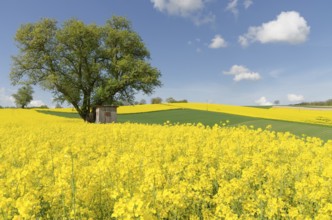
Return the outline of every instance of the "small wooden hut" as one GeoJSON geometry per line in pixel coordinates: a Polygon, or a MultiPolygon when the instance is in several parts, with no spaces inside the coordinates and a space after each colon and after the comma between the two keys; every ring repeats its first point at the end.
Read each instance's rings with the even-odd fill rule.
{"type": "Polygon", "coordinates": [[[96,123],[109,123],[116,122],[117,120],[117,107],[119,106],[98,106],[96,109],[96,123]]]}

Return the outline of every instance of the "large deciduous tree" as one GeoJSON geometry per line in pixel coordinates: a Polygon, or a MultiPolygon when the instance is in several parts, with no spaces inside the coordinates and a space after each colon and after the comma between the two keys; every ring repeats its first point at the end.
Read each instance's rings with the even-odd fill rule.
{"type": "Polygon", "coordinates": [[[69,20],[60,26],[52,19],[43,19],[36,23],[23,24],[16,34],[15,40],[18,42],[19,54],[13,57],[13,66],[10,76],[13,84],[28,83],[37,84],[53,93],[57,101],[66,101],[72,104],[79,114],[85,121],[94,122],[95,107],[100,105],[113,104],[119,101],[133,102],[135,93],[140,92],[151,94],[155,87],[161,86],[160,77],[160,72],[149,63],[150,55],[148,50],[140,37],[132,28],[131,24],[126,18],[114,16],[102,26],[94,24],[85,24],[81,21],[74,19],[69,20]]]}
{"type": "Polygon", "coordinates": [[[33,97],[32,95],[34,91],[33,92],[33,88],[29,85],[24,85],[24,86],[18,89],[17,93],[16,93],[12,95],[15,100],[15,103],[18,107],[23,108],[24,108],[32,101],[33,97]]]}

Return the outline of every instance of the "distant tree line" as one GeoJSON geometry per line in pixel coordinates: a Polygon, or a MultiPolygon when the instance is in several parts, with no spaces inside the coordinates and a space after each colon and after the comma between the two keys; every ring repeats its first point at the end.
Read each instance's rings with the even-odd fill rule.
{"type": "Polygon", "coordinates": [[[325,101],[306,102],[302,102],[297,104],[293,104],[296,106],[332,106],[332,99],[329,99],[325,101]]]}
{"type": "Polygon", "coordinates": [[[181,100],[175,100],[174,98],[170,97],[166,99],[166,102],[169,103],[186,103],[189,102],[185,99],[181,100]]]}
{"type": "Polygon", "coordinates": [[[151,104],[161,104],[163,100],[161,99],[163,98],[157,97],[151,99],[151,104]]]}
{"type": "MultiPolygon", "coordinates": [[[[188,100],[185,99],[181,100],[176,100],[172,97],[170,97],[165,100],[167,104],[168,103],[188,103],[188,100]]],[[[159,97],[156,97],[151,99],[151,104],[161,104],[163,101],[163,99],[159,97]]]]}

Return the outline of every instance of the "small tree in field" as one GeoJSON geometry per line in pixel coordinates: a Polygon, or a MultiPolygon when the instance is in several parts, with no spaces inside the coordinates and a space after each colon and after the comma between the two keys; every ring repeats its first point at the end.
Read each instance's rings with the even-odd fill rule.
{"type": "Polygon", "coordinates": [[[145,99],[140,99],[142,100],[138,103],[141,105],[143,105],[147,103],[145,99]]]}
{"type": "Polygon", "coordinates": [[[158,97],[153,98],[151,100],[151,104],[161,104],[162,102],[162,98],[158,97]]]}
{"type": "Polygon", "coordinates": [[[170,97],[166,99],[166,102],[169,103],[174,103],[177,101],[172,97],[170,97]]]}
{"type": "Polygon", "coordinates": [[[32,95],[34,91],[33,92],[33,88],[29,85],[25,85],[19,89],[17,93],[12,95],[14,97],[15,101],[15,103],[18,107],[23,108],[24,108],[32,101],[33,97],[32,95]]]}
{"type": "Polygon", "coordinates": [[[129,21],[123,17],[114,16],[102,26],[94,24],[87,24],[75,19],[68,20],[60,27],[55,20],[43,18],[40,22],[25,24],[17,31],[15,39],[19,48],[19,54],[13,57],[13,67],[10,75],[13,85],[27,81],[32,84],[36,84],[53,93],[55,97],[55,101],[71,103],[84,121],[95,122],[96,106],[133,102],[136,93],[151,94],[155,87],[161,86],[159,70],[151,66],[149,62],[150,54],[139,35],[133,30],[129,21]]]}
{"type": "Polygon", "coordinates": [[[174,98],[170,97],[166,99],[166,102],[169,103],[186,103],[189,102],[185,99],[181,100],[175,100],[174,98]]]}

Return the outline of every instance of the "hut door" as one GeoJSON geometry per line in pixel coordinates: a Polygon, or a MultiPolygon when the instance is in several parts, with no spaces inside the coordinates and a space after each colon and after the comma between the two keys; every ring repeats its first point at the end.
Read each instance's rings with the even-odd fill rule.
{"type": "Polygon", "coordinates": [[[111,112],[107,111],[105,111],[105,116],[104,114],[105,118],[105,123],[107,123],[111,122],[111,112]]]}

